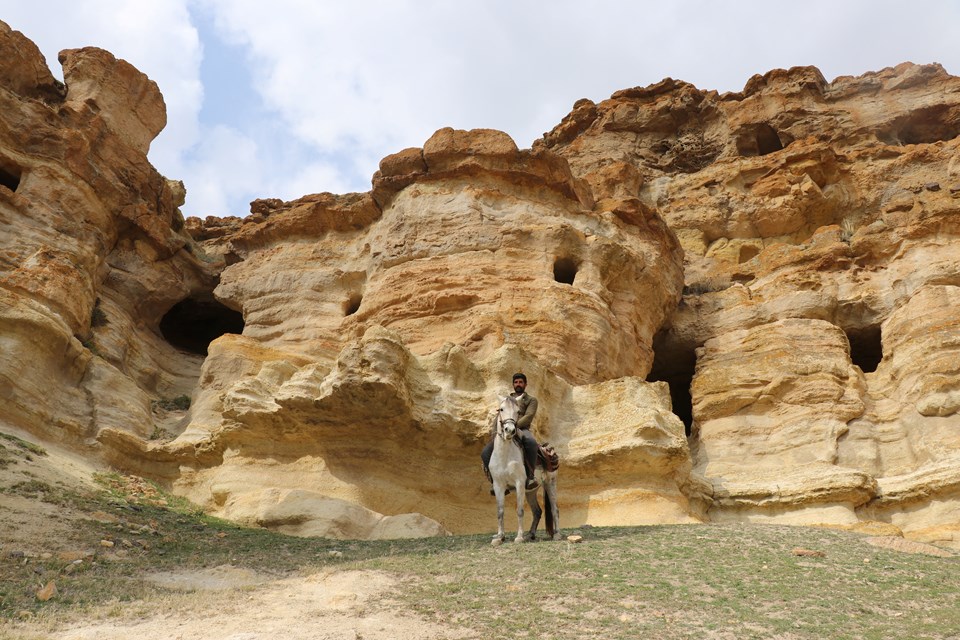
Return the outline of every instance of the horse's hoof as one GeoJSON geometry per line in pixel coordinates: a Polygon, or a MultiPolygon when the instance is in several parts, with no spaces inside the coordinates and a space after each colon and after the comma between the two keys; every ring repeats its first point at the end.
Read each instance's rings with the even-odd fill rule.
{"type": "Polygon", "coordinates": [[[499,546],[504,542],[503,538],[498,537],[494,537],[491,541],[491,545],[497,547],[495,546],[499,546]]]}
{"type": "Polygon", "coordinates": [[[554,541],[559,541],[564,539],[562,535],[558,532],[553,534],[552,539],[554,541]]]}
{"type": "Polygon", "coordinates": [[[525,541],[524,537],[523,536],[519,536],[514,539],[515,544],[516,543],[524,543],[525,541]]]}

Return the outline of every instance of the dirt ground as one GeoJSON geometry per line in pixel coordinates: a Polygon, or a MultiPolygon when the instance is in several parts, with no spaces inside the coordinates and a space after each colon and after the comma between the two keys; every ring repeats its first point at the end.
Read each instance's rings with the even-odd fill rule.
{"type": "Polygon", "coordinates": [[[26,624],[13,631],[24,638],[47,638],[59,640],[128,640],[132,638],[163,640],[270,640],[278,638],[373,640],[465,638],[469,635],[428,623],[392,606],[389,599],[390,593],[401,586],[395,578],[382,573],[342,571],[321,573],[305,577],[279,580],[260,580],[251,572],[219,567],[205,572],[170,573],[151,577],[171,589],[171,594],[156,601],[135,603],[98,612],[98,619],[86,620],[57,630],[43,629],[43,624],[26,624]]]}
{"type": "MultiPolygon", "coordinates": [[[[429,623],[391,601],[391,594],[404,587],[399,578],[382,572],[329,570],[309,575],[280,578],[226,565],[209,569],[148,573],[143,577],[163,588],[164,595],[151,600],[103,605],[78,620],[59,615],[47,620],[41,616],[13,622],[0,622],[0,639],[49,640],[251,640],[283,638],[370,640],[424,640],[473,637],[468,631],[429,623]]],[[[82,513],[25,496],[0,493],[0,555],[11,553],[33,555],[84,552],[70,536],[72,522],[97,515],[82,513]]],[[[93,474],[100,470],[74,455],[44,444],[47,455],[33,455],[0,465],[0,487],[9,487],[18,482],[33,481],[66,488],[94,487],[93,474]]],[[[31,441],[30,437],[5,426],[0,431],[31,441]]],[[[6,441],[6,451],[14,449],[6,441]]]]}

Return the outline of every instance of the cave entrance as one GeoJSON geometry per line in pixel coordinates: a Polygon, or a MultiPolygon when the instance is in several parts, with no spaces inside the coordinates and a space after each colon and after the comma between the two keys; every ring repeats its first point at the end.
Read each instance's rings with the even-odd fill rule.
{"type": "Polygon", "coordinates": [[[362,300],[362,296],[358,293],[353,293],[344,304],[344,316],[349,316],[355,314],[359,310],[362,300]]]}
{"type": "Polygon", "coordinates": [[[863,373],[872,373],[876,370],[883,357],[881,331],[879,324],[857,329],[849,329],[845,331],[850,347],[850,354],[852,363],[860,368],[863,373]]]}
{"type": "Polygon", "coordinates": [[[574,282],[579,266],[576,261],[568,257],[560,257],[555,260],[553,269],[555,282],[572,285],[574,282]]]}
{"type": "Polygon", "coordinates": [[[691,387],[696,367],[696,346],[683,344],[667,331],[660,331],[653,340],[654,354],[654,362],[647,378],[648,382],[664,381],[668,383],[673,411],[684,423],[686,436],[690,437],[693,419],[691,387]]]}
{"type": "Polygon", "coordinates": [[[10,163],[0,161],[0,184],[13,192],[16,192],[20,184],[22,173],[20,169],[14,165],[10,163]]]}
{"type": "Polygon", "coordinates": [[[943,104],[919,109],[896,118],[884,131],[879,132],[878,137],[884,143],[894,145],[906,145],[932,143],[940,141],[948,141],[960,135],[960,109],[943,104]]]}
{"type": "Polygon", "coordinates": [[[744,128],[736,138],[737,149],[741,156],[762,156],[782,150],[784,146],[776,130],[770,125],[766,123],[758,123],[744,128]]]}
{"type": "Polygon", "coordinates": [[[191,297],[175,304],[164,316],[160,322],[159,328],[164,338],[174,347],[193,354],[206,355],[209,344],[215,339],[227,333],[241,334],[245,328],[242,314],[227,307],[211,297],[191,297]]]}

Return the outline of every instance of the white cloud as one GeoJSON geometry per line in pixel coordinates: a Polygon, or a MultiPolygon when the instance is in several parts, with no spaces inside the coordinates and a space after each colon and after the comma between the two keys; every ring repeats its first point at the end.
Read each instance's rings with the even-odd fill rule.
{"type": "Polygon", "coordinates": [[[199,81],[201,47],[196,30],[191,23],[186,0],[165,0],[161,2],[131,2],[123,0],[70,0],[38,3],[2,0],[0,18],[35,42],[44,54],[54,75],[63,79],[57,56],[61,49],[95,46],[109,51],[118,57],[125,59],[158,83],[166,101],[168,125],[152,145],[150,157],[162,172],[171,175],[179,174],[181,154],[196,142],[198,134],[197,116],[203,97],[203,89],[199,81]]]}
{"type": "MultiPolygon", "coordinates": [[[[257,0],[199,0],[217,16],[217,23],[229,37],[248,46],[260,94],[300,141],[329,153],[378,157],[420,143],[441,126],[501,128],[525,147],[559,121],[580,96],[600,100],[619,88],[648,84],[670,76],[722,91],[741,89],[750,76],[780,66],[819,64],[826,75],[857,74],[912,58],[927,63],[955,49],[948,45],[958,10],[927,1],[910,5],[911,31],[902,33],[905,9],[896,2],[865,0],[841,3],[813,0],[788,11],[768,2],[638,2],[557,0],[547,3],[500,0],[448,2],[440,0],[355,0],[351,3],[275,0],[268,5],[257,0]]],[[[367,163],[366,175],[376,167],[367,163]]]]}
{"type": "Polygon", "coordinates": [[[756,0],[667,2],[554,0],[548,3],[525,0],[283,0],[69,0],[28,3],[21,0],[0,0],[1,18],[34,39],[55,66],[58,49],[93,44],[125,58],[158,82],[168,104],[168,125],[151,149],[151,159],[166,176],[183,179],[188,187],[187,214],[246,214],[248,200],[259,197],[294,198],[310,192],[365,190],[380,158],[407,146],[420,146],[438,127],[491,127],[507,131],[523,148],[560,121],[577,98],[604,99],[617,89],[650,84],[668,76],[689,81],[704,89],[739,90],[750,76],[776,67],[815,64],[827,78],[876,70],[905,60],[942,63],[951,72],[960,74],[960,48],[955,47],[955,27],[960,21],[960,4],[917,0],[908,5],[894,0],[814,0],[790,6],[756,0]],[[226,64],[249,65],[249,72],[229,76],[253,81],[253,91],[238,91],[237,96],[259,96],[260,104],[229,114],[206,111],[199,117],[203,96],[200,68],[203,49],[193,20],[199,12],[212,17],[220,37],[237,45],[226,64]]]}
{"type": "Polygon", "coordinates": [[[210,215],[220,216],[245,213],[231,209],[231,202],[236,198],[256,199],[269,179],[259,159],[260,155],[256,142],[241,132],[229,127],[216,126],[207,132],[184,167],[190,179],[186,187],[193,215],[204,217],[210,215]]]}
{"type": "Polygon", "coordinates": [[[306,194],[311,194],[320,191],[329,191],[335,193],[342,193],[351,191],[351,185],[346,181],[338,168],[330,163],[318,162],[301,167],[295,174],[277,181],[274,185],[272,192],[284,199],[294,199],[306,194]]]}

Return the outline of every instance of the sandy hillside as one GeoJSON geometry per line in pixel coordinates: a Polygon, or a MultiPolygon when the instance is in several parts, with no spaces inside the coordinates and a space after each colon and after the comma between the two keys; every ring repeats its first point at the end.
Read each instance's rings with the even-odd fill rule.
{"type": "MultiPolygon", "coordinates": [[[[160,594],[146,600],[102,605],[81,614],[68,613],[23,615],[18,622],[0,622],[0,638],[75,640],[126,640],[133,637],[155,640],[251,640],[287,637],[310,639],[422,639],[471,637],[461,630],[430,624],[391,602],[391,594],[404,587],[398,578],[383,572],[327,570],[307,575],[276,576],[224,564],[210,569],[146,572],[143,578],[162,588],[160,594]]],[[[93,475],[100,470],[73,455],[45,445],[40,451],[23,446],[30,441],[26,435],[4,426],[0,432],[14,438],[0,437],[0,514],[0,552],[3,564],[28,563],[51,557],[77,557],[79,562],[122,561],[122,557],[105,554],[96,539],[84,539],[78,522],[109,519],[110,513],[81,511],[67,504],[55,504],[57,491],[97,491],[93,475]]],[[[53,575],[37,574],[37,588],[52,582],[69,585],[70,575],[53,575]]]]}

